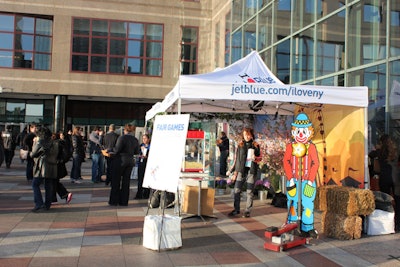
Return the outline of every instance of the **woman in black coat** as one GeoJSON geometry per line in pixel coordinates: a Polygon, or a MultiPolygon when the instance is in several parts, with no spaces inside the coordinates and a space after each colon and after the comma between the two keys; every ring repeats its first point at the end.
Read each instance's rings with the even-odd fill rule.
{"type": "Polygon", "coordinates": [[[121,206],[127,206],[128,204],[130,189],[130,177],[132,169],[134,165],[134,155],[139,155],[139,143],[137,138],[133,135],[134,129],[133,125],[127,124],[124,128],[124,135],[119,136],[113,151],[108,152],[114,152],[115,161],[114,159],[112,163],[117,165],[112,167],[113,172],[111,182],[111,188],[109,200],[109,205],[114,206],[120,205],[121,206]]]}
{"type": "Polygon", "coordinates": [[[42,126],[38,131],[33,143],[32,152],[30,152],[30,156],[34,161],[34,168],[32,186],[35,206],[32,211],[37,212],[42,209],[49,210],[51,205],[53,194],[57,180],[57,164],[59,148],[58,149],[58,144],[51,139],[52,133],[48,128],[42,126]],[[45,193],[45,201],[43,202],[40,186],[44,181],[45,193]]]}
{"type": "Polygon", "coordinates": [[[243,131],[243,140],[239,143],[235,157],[234,164],[230,171],[234,173],[231,180],[235,181],[234,192],[234,210],[227,215],[231,216],[235,216],[240,214],[240,207],[241,195],[242,189],[245,184],[247,194],[247,198],[245,210],[242,217],[250,217],[250,212],[253,205],[254,192],[254,186],[255,180],[258,170],[258,164],[255,159],[260,156],[260,147],[258,143],[254,141],[254,132],[252,128],[245,128],[243,131]],[[249,151],[254,152],[249,154],[249,151]]]}

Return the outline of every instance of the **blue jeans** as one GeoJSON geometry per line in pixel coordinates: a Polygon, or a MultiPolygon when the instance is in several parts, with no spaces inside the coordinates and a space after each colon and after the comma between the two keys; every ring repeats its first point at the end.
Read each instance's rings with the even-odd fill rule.
{"type": "Polygon", "coordinates": [[[102,154],[98,153],[94,153],[91,155],[92,159],[92,182],[99,182],[101,181],[101,177],[103,173],[104,164],[104,160],[102,154]]]}
{"type": "Polygon", "coordinates": [[[35,207],[36,209],[44,207],[47,209],[49,209],[51,205],[52,201],[54,187],[54,183],[58,180],[49,178],[45,179],[44,178],[34,177],[32,183],[32,188],[33,190],[35,207]],[[45,193],[45,202],[43,202],[43,199],[41,191],[40,186],[44,181],[45,193]]]}
{"type": "Polygon", "coordinates": [[[77,155],[73,155],[73,159],[71,173],[71,179],[77,180],[80,179],[81,175],[81,169],[82,159],[77,155]]]}

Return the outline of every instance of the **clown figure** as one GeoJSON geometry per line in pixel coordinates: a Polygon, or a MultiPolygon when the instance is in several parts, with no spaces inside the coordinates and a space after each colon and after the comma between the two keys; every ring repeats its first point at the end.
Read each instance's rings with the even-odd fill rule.
{"type": "Polygon", "coordinates": [[[305,113],[299,113],[296,117],[295,121],[292,125],[291,134],[294,141],[286,146],[283,162],[284,169],[287,179],[288,216],[288,223],[294,223],[301,220],[300,230],[305,236],[316,237],[317,233],[314,227],[314,201],[316,194],[316,179],[319,163],[316,146],[310,141],[314,134],[314,130],[311,122],[305,113]],[[301,200],[301,214],[298,214],[298,207],[301,200]],[[301,188],[301,192],[299,192],[298,188],[301,188]],[[300,194],[300,200],[298,194],[300,194]]]}

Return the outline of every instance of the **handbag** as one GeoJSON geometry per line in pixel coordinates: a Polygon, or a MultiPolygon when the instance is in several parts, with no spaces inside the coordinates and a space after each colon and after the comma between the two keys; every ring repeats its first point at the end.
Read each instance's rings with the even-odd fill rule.
{"type": "Polygon", "coordinates": [[[27,159],[29,151],[24,149],[20,149],[20,159],[25,160],[27,159]]]}

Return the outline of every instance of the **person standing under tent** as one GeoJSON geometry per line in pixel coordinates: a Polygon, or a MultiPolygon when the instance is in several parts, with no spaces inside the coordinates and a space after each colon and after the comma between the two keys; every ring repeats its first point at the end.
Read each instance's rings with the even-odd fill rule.
{"type": "Polygon", "coordinates": [[[220,176],[222,177],[226,177],[227,169],[227,162],[229,155],[229,140],[225,132],[223,130],[220,134],[220,139],[217,140],[217,145],[220,151],[220,176]]]}
{"type": "Polygon", "coordinates": [[[135,199],[148,199],[150,194],[150,189],[148,188],[143,188],[142,186],[148,157],[150,149],[150,138],[148,134],[144,134],[142,137],[142,144],[140,145],[140,149],[138,163],[138,190],[135,199]]]}
{"type": "Polygon", "coordinates": [[[139,155],[139,144],[138,140],[134,135],[134,127],[130,124],[126,124],[124,127],[124,134],[118,137],[115,148],[111,151],[106,152],[115,152],[115,161],[116,167],[113,173],[111,183],[111,188],[109,200],[108,204],[111,206],[118,206],[116,205],[124,206],[128,205],[130,189],[130,177],[132,169],[134,165],[134,155],[139,155]]]}
{"type": "Polygon", "coordinates": [[[228,216],[235,216],[240,214],[240,205],[242,189],[245,184],[246,186],[246,191],[247,195],[246,206],[242,217],[250,218],[250,214],[253,204],[255,179],[258,171],[258,164],[256,160],[260,155],[260,145],[253,139],[255,138],[253,128],[244,128],[242,133],[243,139],[238,145],[236,153],[235,158],[234,164],[228,173],[228,175],[233,172],[232,181],[235,181],[234,190],[234,210],[229,213],[228,216]]]}
{"type": "MultiPolygon", "coordinates": [[[[120,135],[115,132],[115,125],[110,123],[109,130],[104,137],[102,143],[104,147],[107,151],[112,151],[115,146],[116,143],[119,136],[120,135]]],[[[112,174],[114,170],[113,161],[114,163],[114,158],[113,156],[107,157],[109,156],[105,157],[106,161],[106,176],[105,185],[108,186],[111,182],[111,181],[112,174]]]]}

